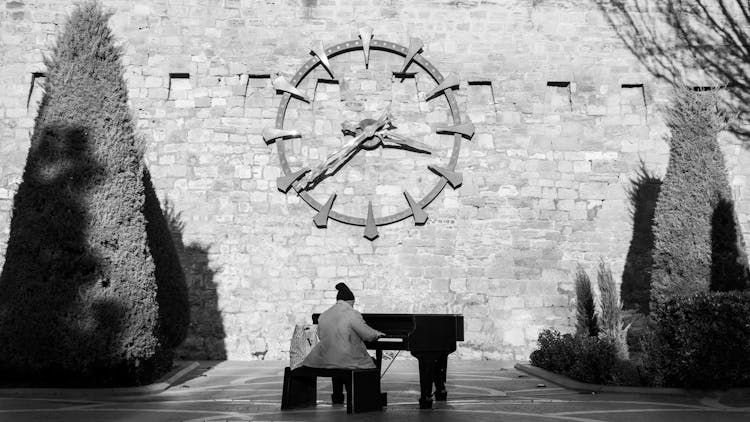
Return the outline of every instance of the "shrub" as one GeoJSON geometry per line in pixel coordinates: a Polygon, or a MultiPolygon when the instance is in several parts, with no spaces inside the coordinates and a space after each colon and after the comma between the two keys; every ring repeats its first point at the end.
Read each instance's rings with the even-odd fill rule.
{"type": "Polygon", "coordinates": [[[576,334],[580,336],[597,336],[598,332],[598,328],[597,319],[595,313],[595,307],[593,294],[590,279],[583,267],[579,265],[577,269],[575,277],[576,305],[576,334]]]}
{"type": "Polygon", "coordinates": [[[611,341],[590,336],[573,336],[569,334],[561,334],[555,330],[544,330],[539,334],[538,341],[539,348],[531,353],[530,360],[532,365],[563,375],[582,382],[603,384],[613,381],[613,370],[617,361],[615,348],[611,341]]]}
{"type": "Polygon", "coordinates": [[[655,312],[657,327],[644,347],[646,355],[644,361],[647,370],[653,374],[656,383],[660,385],[680,387],[711,388],[745,387],[750,386],[750,312],[750,292],[712,292],[671,299],[655,312]]]}
{"type": "Polygon", "coordinates": [[[45,91],[37,117],[22,181],[15,196],[7,251],[0,279],[0,371],[5,381],[17,379],[38,385],[124,385],[150,382],[171,365],[164,334],[160,332],[155,267],[147,242],[142,173],[142,146],[136,138],[128,104],[121,60],[121,48],[116,46],[107,23],[109,17],[97,3],[85,3],[77,8],[68,19],[46,63],[47,73],[45,91]]]}
{"type": "Polygon", "coordinates": [[[651,297],[651,308],[675,296],[685,296],[709,290],[710,284],[716,284],[722,290],[741,289],[748,285],[748,272],[743,239],[733,211],[733,203],[723,156],[715,137],[725,124],[724,115],[719,111],[717,94],[713,92],[698,92],[682,87],[677,89],[666,115],[666,123],[671,132],[669,163],[656,205],[654,220],[654,254],[651,297]],[[728,287],[725,280],[712,280],[712,274],[716,277],[727,275],[734,278],[728,287]],[[731,242],[712,242],[712,233],[716,234],[714,238],[731,239],[731,242]],[[714,263],[722,268],[712,270],[714,263]]]}
{"type": "Polygon", "coordinates": [[[609,266],[601,259],[597,271],[597,280],[600,293],[601,305],[601,311],[599,321],[599,325],[600,329],[599,336],[612,342],[616,349],[618,358],[622,360],[629,359],[627,340],[627,334],[629,326],[625,327],[623,323],[622,314],[622,309],[616,285],[609,266]]]}
{"type": "Polygon", "coordinates": [[[532,352],[530,356],[530,361],[532,365],[554,372],[559,373],[566,371],[574,365],[575,356],[573,352],[575,348],[573,344],[574,338],[569,334],[562,335],[561,333],[553,329],[546,329],[541,331],[538,337],[538,349],[532,352]]]}

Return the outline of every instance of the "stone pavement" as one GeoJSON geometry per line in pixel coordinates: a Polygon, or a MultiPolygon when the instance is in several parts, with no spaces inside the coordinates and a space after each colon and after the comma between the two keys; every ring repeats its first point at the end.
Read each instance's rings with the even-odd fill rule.
{"type": "Polygon", "coordinates": [[[18,396],[0,396],[0,422],[55,421],[97,422],[102,421],[175,422],[230,421],[414,421],[575,421],[582,422],[605,421],[750,421],[750,394],[745,393],[684,396],[639,394],[585,394],[563,389],[494,361],[467,361],[449,362],[449,401],[437,404],[433,410],[417,409],[418,377],[416,361],[398,359],[383,377],[383,389],[388,392],[388,407],[381,412],[353,415],[347,415],[344,406],[330,406],[330,383],[319,380],[319,404],[317,408],[280,412],[283,362],[204,362],[166,391],[140,395],[70,394],[64,390],[42,393],[29,390],[18,396]]]}

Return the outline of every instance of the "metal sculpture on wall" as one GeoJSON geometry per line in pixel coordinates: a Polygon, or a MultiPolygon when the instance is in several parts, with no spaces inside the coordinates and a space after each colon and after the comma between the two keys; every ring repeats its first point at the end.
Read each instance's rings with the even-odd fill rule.
{"type": "Polygon", "coordinates": [[[454,189],[462,185],[462,175],[455,171],[462,140],[472,138],[475,128],[470,122],[462,123],[456,100],[452,90],[458,88],[459,79],[451,73],[445,77],[427,60],[421,55],[424,44],[417,38],[411,38],[408,48],[398,44],[373,38],[372,28],[366,27],[359,30],[359,39],[345,42],[325,48],[321,42],[314,42],[311,47],[311,57],[296,73],[289,82],[281,75],[273,81],[274,89],[283,94],[276,116],[275,127],[264,128],[262,135],[267,144],[276,142],[283,175],[277,179],[277,189],[285,194],[292,189],[310,206],[317,212],[312,221],[318,228],[326,228],[329,218],[342,223],[364,227],[364,237],[371,241],[378,237],[378,226],[394,223],[413,216],[414,225],[424,225],[429,217],[424,210],[442,191],[447,183],[454,189]],[[344,141],[340,148],[328,156],[318,165],[293,169],[288,158],[287,144],[292,140],[303,137],[302,133],[294,128],[294,122],[284,121],[291,99],[312,103],[312,99],[299,88],[304,79],[319,65],[332,77],[336,78],[329,60],[337,56],[362,50],[365,68],[370,68],[370,50],[376,50],[403,57],[402,66],[392,71],[393,75],[405,75],[410,66],[417,64],[437,85],[424,97],[426,101],[445,95],[453,122],[436,128],[436,133],[454,136],[452,149],[445,165],[428,165],[428,169],[439,177],[437,183],[422,198],[416,199],[407,191],[403,192],[405,208],[386,216],[374,217],[372,202],[369,200],[365,216],[352,216],[332,209],[337,196],[333,192],[323,204],[311,195],[317,185],[340,170],[360,151],[386,147],[399,148],[418,154],[429,154],[433,152],[429,146],[408,136],[396,132],[394,118],[388,108],[381,110],[377,118],[365,118],[358,122],[345,121],[341,123],[342,134],[352,138],[344,141]]]}

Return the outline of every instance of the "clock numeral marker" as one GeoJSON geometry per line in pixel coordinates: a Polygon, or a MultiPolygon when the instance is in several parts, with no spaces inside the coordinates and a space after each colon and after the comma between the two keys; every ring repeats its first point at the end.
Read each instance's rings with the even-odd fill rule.
{"type": "Polygon", "coordinates": [[[295,172],[291,173],[287,175],[283,176],[277,178],[277,186],[278,190],[284,193],[287,193],[294,183],[310,170],[309,168],[305,168],[295,172]]]}
{"type": "Polygon", "coordinates": [[[319,211],[313,219],[315,225],[319,228],[327,228],[327,223],[332,206],[336,196],[335,192],[329,198],[323,207],[321,207],[319,211]]]}
{"type": "Polygon", "coordinates": [[[436,129],[436,133],[449,134],[460,134],[466,138],[470,140],[473,136],[475,131],[475,127],[472,122],[468,122],[460,125],[448,126],[441,126],[436,129]]]}
{"type": "Polygon", "coordinates": [[[459,80],[456,74],[450,73],[431,91],[424,97],[428,100],[436,96],[444,91],[448,89],[459,85],[459,80]]]}
{"type": "Polygon", "coordinates": [[[318,58],[332,78],[335,78],[327,56],[324,48],[322,40],[317,41],[311,44],[311,50],[318,58]]]}
{"type": "Polygon", "coordinates": [[[371,241],[375,240],[379,235],[375,221],[371,200],[368,204],[368,212],[364,234],[365,238],[371,241]]]}
{"type": "Polygon", "coordinates": [[[278,91],[286,92],[303,100],[310,103],[311,101],[302,91],[295,87],[286,80],[283,76],[278,76],[272,83],[273,87],[278,91]]]}
{"type": "Polygon", "coordinates": [[[446,179],[453,189],[460,187],[462,183],[462,174],[442,167],[430,165],[427,167],[438,175],[446,179]]]}
{"type": "Polygon", "coordinates": [[[362,42],[365,62],[366,68],[369,67],[369,62],[370,42],[373,36],[373,29],[368,26],[364,26],[359,29],[359,37],[362,42]]]}
{"type": "Polygon", "coordinates": [[[421,39],[417,38],[410,38],[410,42],[408,51],[405,57],[400,73],[405,73],[407,69],[412,61],[415,55],[422,51],[424,44],[421,39]]]}
{"type": "Polygon", "coordinates": [[[263,129],[262,134],[264,140],[266,144],[269,144],[280,138],[284,139],[291,138],[298,138],[302,136],[298,131],[294,130],[285,130],[268,127],[263,129]]]}
{"type": "Polygon", "coordinates": [[[404,195],[411,209],[414,220],[415,225],[420,226],[425,224],[428,218],[427,214],[418,204],[408,192],[404,192],[404,195]]]}

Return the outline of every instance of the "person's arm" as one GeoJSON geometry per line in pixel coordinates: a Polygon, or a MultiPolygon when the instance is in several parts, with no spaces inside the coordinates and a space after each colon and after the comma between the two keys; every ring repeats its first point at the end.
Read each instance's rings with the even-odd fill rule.
{"type": "Polygon", "coordinates": [[[380,337],[384,336],[385,334],[368,326],[359,312],[355,312],[355,316],[352,320],[351,326],[361,339],[364,341],[370,342],[375,340],[380,337]]]}

